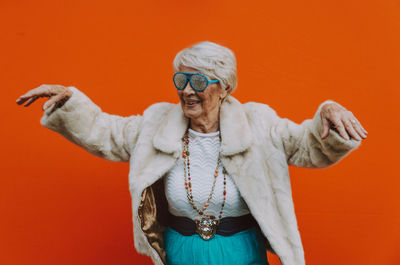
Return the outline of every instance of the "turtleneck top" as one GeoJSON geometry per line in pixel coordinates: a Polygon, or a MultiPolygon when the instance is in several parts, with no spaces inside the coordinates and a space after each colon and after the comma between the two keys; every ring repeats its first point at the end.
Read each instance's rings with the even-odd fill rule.
{"type": "MultiPolygon", "coordinates": [[[[214,175],[217,164],[220,147],[220,141],[219,132],[207,133],[202,133],[189,129],[189,143],[190,165],[190,170],[193,200],[196,205],[200,210],[207,200],[211,191],[214,179],[214,175]]],[[[187,217],[194,220],[201,217],[188,201],[185,185],[184,172],[184,162],[182,156],[164,179],[165,191],[170,213],[174,215],[187,217]]],[[[226,173],[226,199],[222,217],[232,217],[241,216],[249,213],[249,209],[240,194],[234,182],[230,176],[226,173]]],[[[222,164],[220,166],[215,188],[212,198],[204,214],[213,215],[218,218],[223,200],[223,169],[222,164]]]]}

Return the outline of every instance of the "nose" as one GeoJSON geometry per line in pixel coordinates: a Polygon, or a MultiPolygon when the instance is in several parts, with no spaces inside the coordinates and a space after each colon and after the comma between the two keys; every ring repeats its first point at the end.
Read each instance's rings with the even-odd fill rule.
{"type": "Polygon", "coordinates": [[[189,81],[186,86],[183,90],[183,92],[186,96],[187,95],[195,94],[195,92],[193,88],[192,89],[191,85],[189,81]]]}

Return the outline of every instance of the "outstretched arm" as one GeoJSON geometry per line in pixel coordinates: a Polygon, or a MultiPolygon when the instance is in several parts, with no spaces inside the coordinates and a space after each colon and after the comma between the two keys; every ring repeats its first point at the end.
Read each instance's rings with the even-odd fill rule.
{"type": "Polygon", "coordinates": [[[272,130],[272,135],[274,139],[280,139],[284,149],[288,163],[300,167],[320,168],[329,166],[337,162],[360,145],[362,139],[367,137],[367,133],[352,113],[334,101],[326,101],[320,105],[313,119],[306,120],[300,124],[295,123],[285,118],[279,118],[272,130]]]}
{"type": "Polygon", "coordinates": [[[22,104],[26,101],[25,106],[29,106],[37,99],[41,97],[46,97],[51,98],[42,106],[45,111],[41,119],[41,124],[50,129],[59,133],[69,140],[85,149],[91,153],[109,160],[116,161],[128,161],[130,157],[130,153],[133,148],[137,138],[142,118],[141,116],[122,117],[105,113],[85,95],[77,89],[73,87],[65,87],[57,85],[43,85],[39,87],[29,91],[17,100],[17,104],[22,104]]]}

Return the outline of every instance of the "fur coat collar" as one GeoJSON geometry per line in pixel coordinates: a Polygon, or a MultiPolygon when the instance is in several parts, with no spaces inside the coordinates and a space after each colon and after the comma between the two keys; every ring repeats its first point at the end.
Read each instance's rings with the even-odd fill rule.
{"type": "MultiPolygon", "coordinates": [[[[250,147],[252,140],[252,136],[249,125],[242,106],[237,100],[231,97],[221,105],[220,116],[221,150],[221,155],[228,156],[244,152],[250,147]]],[[[184,115],[181,106],[177,103],[169,112],[160,125],[153,139],[154,148],[168,154],[175,154],[180,151],[183,136],[188,126],[188,120],[184,115]]]]}

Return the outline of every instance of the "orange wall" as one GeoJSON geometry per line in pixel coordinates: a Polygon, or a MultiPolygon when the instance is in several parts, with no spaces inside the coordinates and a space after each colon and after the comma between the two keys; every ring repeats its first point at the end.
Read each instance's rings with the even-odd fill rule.
{"type": "MultiPolygon", "coordinates": [[[[87,153],[39,124],[43,99],[28,108],[17,106],[14,100],[26,91],[42,84],[74,85],[93,99],[104,111],[122,115],[139,114],[151,103],[178,100],[171,79],[173,57],[179,50],[198,41],[209,40],[223,44],[234,50],[238,59],[239,88],[234,95],[243,102],[252,101],[267,103],[281,115],[297,122],[312,117],[319,104],[326,99],[333,99],[352,111],[368,131],[370,135],[360,148],[337,165],[323,170],[291,168],[293,194],[308,265],[396,265],[400,264],[400,209],[399,205],[400,179],[396,169],[399,147],[399,113],[398,109],[400,57],[400,6],[397,0],[275,1],[198,1],[168,0],[132,1],[122,0],[106,1],[2,0],[0,4],[0,59],[2,143],[0,189],[0,265],[55,265],[150,264],[150,260],[137,254],[133,248],[130,197],[128,189],[128,164],[108,162],[87,153]]],[[[279,264],[273,256],[271,264],[279,264]]]]}

